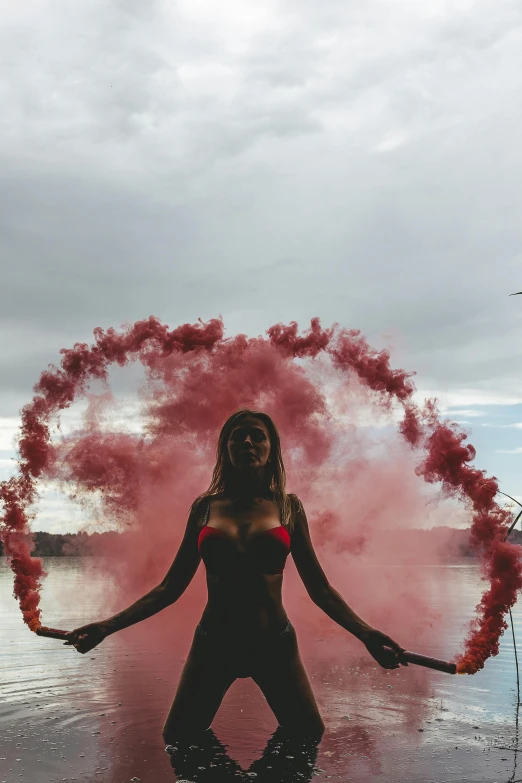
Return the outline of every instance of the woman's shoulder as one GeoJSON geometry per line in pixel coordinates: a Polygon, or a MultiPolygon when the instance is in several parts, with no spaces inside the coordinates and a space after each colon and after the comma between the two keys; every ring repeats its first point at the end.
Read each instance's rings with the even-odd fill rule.
{"type": "Polygon", "coordinates": [[[196,497],[196,498],[191,505],[190,510],[190,514],[196,518],[199,523],[205,514],[206,516],[207,509],[209,506],[210,500],[210,496],[204,493],[196,497]]]}
{"type": "Polygon", "coordinates": [[[199,523],[204,522],[208,517],[210,509],[211,503],[218,502],[223,499],[221,494],[201,493],[193,502],[191,506],[191,514],[195,516],[199,523]]]}
{"type": "Polygon", "coordinates": [[[193,502],[190,508],[189,523],[195,531],[199,532],[207,523],[210,513],[209,494],[204,493],[198,496],[193,502]]]}
{"type": "Polygon", "coordinates": [[[299,519],[300,513],[304,512],[303,507],[298,495],[291,493],[287,493],[286,497],[289,504],[289,508],[286,512],[286,520],[283,525],[292,536],[294,532],[299,519]]]}
{"type": "Polygon", "coordinates": [[[302,503],[300,499],[297,494],[292,493],[288,493],[287,496],[291,502],[293,514],[304,511],[302,503]]]}

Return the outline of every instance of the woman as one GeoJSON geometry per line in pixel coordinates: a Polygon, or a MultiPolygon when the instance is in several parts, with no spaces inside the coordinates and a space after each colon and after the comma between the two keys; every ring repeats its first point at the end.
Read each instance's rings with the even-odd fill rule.
{"type": "Polygon", "coordinates": [[[67,640],[81,653],[88,652],[113,633],[149,617],[176,601],[186,590],[203,558],[207,573],[208,601],[195,634],[162,735],[168,745],[208,729],[230,684],[238,677],[251,677],[261,689],[280,726],[298,734],[320,737],[325,728],[299,653],[295,630],[288,618],[281,600],[283,567],[290,551],[310,598],[334,621],[361,640],[375,660],[384,668],[397,668],[403,647],[359,618],[329,583],[312,546],[305,512],[298,496],[285,494],[286,480],[278,432],[271,418],[265,413],[243,409],[230,416],[222,427],[217,448],[217,460],[209,489],[195,500],[189,512],[185,533],[172,566],[161,583],[127,609],[109,619],[73,630],[67,640]]]}

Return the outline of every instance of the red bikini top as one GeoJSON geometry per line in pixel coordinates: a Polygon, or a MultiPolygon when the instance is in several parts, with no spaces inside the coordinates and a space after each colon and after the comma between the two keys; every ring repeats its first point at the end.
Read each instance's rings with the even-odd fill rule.
{"type": "Polygon", "coordinates": [[[211,503],[207,501],[204,524],[198,535],[198,548],[208,573],[225,573],[240,567],[252,568],[263,573],[282,573],[290,550],[291,539],[287,530],[281,525],[254,535],[247,543],[245,553],[240,553],[231,538],[224,531],[207,526],[211,503]]]}

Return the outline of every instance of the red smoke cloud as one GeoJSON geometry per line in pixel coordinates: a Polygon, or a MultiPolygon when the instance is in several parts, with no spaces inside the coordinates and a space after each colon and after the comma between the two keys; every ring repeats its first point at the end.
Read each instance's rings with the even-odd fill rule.
{"type": "Polygon", "coordinates": [[[0,485],[4,511],[0,531],[15,577],[15,592],[25,621],[34,632],[40,625],[39,592],[44,573],[41,561],[31,557],[30,510],[36,499],[38,478],[56,478],[75,488],[79,498],[101,495],[105,518],[135,524],[135,530],[141,531],[139,561],[135,556],[136,539],[126,538],[126,554],[133,562],[131,574],[122,567],[119,577],[134,591],[164,567],[164,551],[172,552],[173,534],[180,540],[183,531],[179,523],[193,498],[208,485],[217,435],[223,421],[233,409],[249,405],[272,414],[282,434],[287,468],[302,497],[320,485],[329,505],[311,519],[311,526],[321,541],[335,540],[338,553],[362,553],[371,541],[372,512],[356,532],[343,526],[343,511],[335,498],[346,498],[347,487],[361,474],[361,459],[350,460],[349,452],[358,437],[357,428],[351,428],[349,442],[332,413],[327,391],[313,376],[315,368],[339,385],[337,399],[357,382],[360,393],[386,414],[402,408],[404,414],[398,430],[407,448],[390,466],[390,460],[373,456],[380,483],[393,498],[394,513],[404,516],[423,513],[418,491],[408,473],[408,460],[417,459],[415,473],[428,483],[440,485],[443,495],[461,500],[472,512],[471,536],[491,587],[483,596],[457,665],[460,672],[475,673],[489,656],[497,654],[500,635],[506,627],[504,617],[522,586],[521,548],[504,541],[510,516],[495,503],[497,481],[471,465],[476,453],[456,424],[440,420],[434,401],[427,400],[422,408],[414,404],[412,374],[390,368],[388,351],[374,351],[359,332],[335,326],[324,330],[316,317],[305,335],[299,335],[297,323],[273,325],[265,338],[224,337],[222,320],[183,325],[171,331],[152,316],[121,331],[95,329],[95,345],[78,344],[62,353],[61,368],[51,367],[41,375],[32,402],[23,408],[19,446],[20,454],[18,475],[0,485]],[[103,426],[104,403],[92,401],[83,431],[52,445],[49,427],[58,413],[88,394],[92,381],[107,382],[110,365],[124,366],[136,360],[142,363],[148,379],[142,396],[144,431],[138,435],[106,431],[103,426]]]}

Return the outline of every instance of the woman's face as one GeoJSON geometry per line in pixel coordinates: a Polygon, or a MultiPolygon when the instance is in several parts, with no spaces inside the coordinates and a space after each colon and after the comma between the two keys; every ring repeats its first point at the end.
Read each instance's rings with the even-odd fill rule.
{"type": "Polygon", "coordinates": [[[230,461],[235,468],[242,469],[257,469],[265,466],[270,456],[271,444],[268,429],[262,421],[256,417],[246,416],[236,421],[227,441],[227,448],[230,461]]]}

